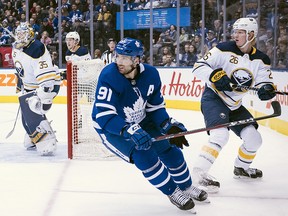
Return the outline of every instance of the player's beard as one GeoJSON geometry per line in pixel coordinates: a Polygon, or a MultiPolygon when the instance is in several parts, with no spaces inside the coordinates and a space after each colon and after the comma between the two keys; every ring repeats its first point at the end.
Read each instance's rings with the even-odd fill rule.
{"type": "Polygon", "coordinates": [[[128,70],[128,67],[127,69],[125,65],[118,65],[119,72],[127,78],[134,78],[133,74],[131,73],[137,68],[133,65],[131,65],[131,66],[128,70]]]}

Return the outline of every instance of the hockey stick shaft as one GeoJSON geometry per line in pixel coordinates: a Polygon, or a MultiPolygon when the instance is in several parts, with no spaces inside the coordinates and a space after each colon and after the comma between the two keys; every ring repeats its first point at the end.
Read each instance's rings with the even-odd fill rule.
{"type": "Polygon", "coordinates": [[[18,110],[16,115],[16,119],[15,119],[13,127],[11,131],[7,134],[6,139],[10,137],[13,133],[15,129],[18,118],[20,111],[20,106],[19,104],[18,110]]]}
{"type": "Polygon", "coordinates": [[[281,107],[278,101],[272,101],[271,104],[273,108],[274,111],[273,114],[256,118],[252,118],[241,120],[230,122],[225,123],[217,125],[212,127],[195,129],[193,130],[180,132],[176,134],[169,134],[161,136],[154,138],[152,138],[152,142],[160,141],[178,137],[192,134],[201,132],[208,131],[215,129],[227,127],[231,127],[241,125],[247,124],[262,120],[271,118],[276,117],[281,115],[281,107]]]}
{"type": "MultiPolygon", "coordinates": [[[[246,86],[234,84],[233,83],[232,88],[236,89],[234,88],[238,88],[246,90],[252,90],[257,92],[258,90],[259,92],[259,88],[246,86]]],[[[288,95],[288,92],[280,91],[275,90],[274,93],[284,95],[288,95]]]]}

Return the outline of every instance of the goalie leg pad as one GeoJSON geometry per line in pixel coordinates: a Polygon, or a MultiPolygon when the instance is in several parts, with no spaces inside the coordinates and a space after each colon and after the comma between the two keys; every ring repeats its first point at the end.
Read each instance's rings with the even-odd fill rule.
{"type": "Polygon", "coordinates": [[[27,102],[27,98],[29,98],[35,94],[33,92],[29,92],[29,93],[23,95],[19,97],[19,101],[22,113],[22,117],[23,125],[27,133],[30,137],[32,141],[34,144],[41,140],[43,138],[36,130],[37,126],[44,120],[47,120],[45,115],[40,115],[32,111],[29,106],[27,102]]]}
{"type": "Polygon", "coordinates": [[[20,107],[21,105],[23,124],[25,129],[30,138],[31,142],[34,144],[36,144],[37,150],[41,155],[48,155],[55,154],[57,142],[55,134],[52,128],[45,115],[40,115],[30,110],[28,103],[26,101],[27,97],[28,98],[35,93],[31,92],[30,93],[23,95],[19,97],[20,107]]]}

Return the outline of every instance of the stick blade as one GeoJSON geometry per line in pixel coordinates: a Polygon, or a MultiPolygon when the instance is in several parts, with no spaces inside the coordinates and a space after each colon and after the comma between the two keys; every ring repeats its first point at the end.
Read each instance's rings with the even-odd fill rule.
{"type": "Polygon", "coordinates": [[[7,134],[6,139],[8,139],[12,134],[14,130],[11,131],[7,134]]]}
{"type": "Polygon", "coordinates": [[[277,101],[272,101],[271,104],[273,108],[274,112],[275,117],[276,116],[280,116],[281,114],[281,106],[279,102],[277,101]]]}

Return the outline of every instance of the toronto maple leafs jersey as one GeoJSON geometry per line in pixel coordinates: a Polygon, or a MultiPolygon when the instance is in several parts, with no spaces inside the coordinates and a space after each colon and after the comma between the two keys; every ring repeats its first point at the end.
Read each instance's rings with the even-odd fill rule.
{"type": "Polygon", "coordinates": [[[53,66],[51,57],[45,45],[38,40],[33,40],[28,46],[20,49],[18,49],[13,46],[12,51],[12,56],[16,70],[24,86],[24,89],[29,90],[33,90],[41,86],[46,86],[49,82],[49,86],[56,85],[60,85],[61,79],[60,81],[60,76],[59,71],[53,66]]]}
{"type": "Polygon", "coordinates": [[[101,133],[108,133],[118,135],[120,135],[121,129],[128,123],[139,123],[140,125],[147,121],[151,122],[152,121],[155,125],[160,127],[160,124],[169,117],[166,111],[164,100],[160,91],[161,83],[159,74],[156,68],[147,64],[140,64],[140,73],[136,76],[135,80],[131,80],[124,77],[119,71],[116,63],[112,63],[104,67],[100,75],[98,81],[92,115],[94,126],[101,133]]]}
{"type": "Polygon", "coordinates": [[[211,88],[224,102],[232,111],[240,107],[242,103],[242,99],[247,92],[243,90],[237,89],[231,92],[227,91],[217,91],[214,84],[210,82],[209,78],[211,73],[216,69],[221,68],[225,71],[227,75],[231,80],[232,83],[245,86],[252,87],[254,86],[259,87],[264,84],[273,83],[270,67],[270,60],[268,56],[260,51],[253,47],[251,53],[249,54],[242,53],[234,41],[224,42],[219,44],[215,47],[210,50],[202,59],[198,60],[195,64],[192,73],[197,77],[206,82],[207,87],[211,88]]]}
{"type": "Polygon", "coordinates": [[[66,62],[71,61],[89,60],[91,60],[91,56],[87,48],[85,47],[80,46],[75,52],[71,52],[70,50],[67,50],[65,57],[66,62]]]}

